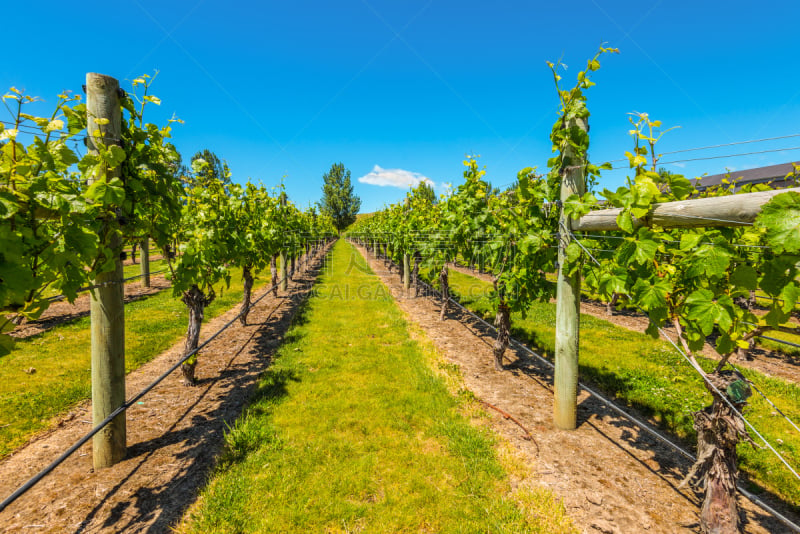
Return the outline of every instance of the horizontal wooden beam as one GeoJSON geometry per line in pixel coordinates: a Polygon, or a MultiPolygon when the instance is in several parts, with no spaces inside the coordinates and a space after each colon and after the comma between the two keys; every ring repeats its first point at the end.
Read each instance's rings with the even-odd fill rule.
{"type": "MultiPolygon", "coordinates": [[[[633,220],[635,228],[646,226],[658,226],[666,228],[683,227],[740,226],[752,224],[764,205],[774,196],[786,192],[800,192],[800,187],[743,194],[694,199],[655,204],[649,214],[642,218],[633,220]]],[[[571,221],[571,230],[576,231],[605,231],[620,230],[616,220],[622,209],[615,208],[591,212],[578,220],[571,221]]]]}

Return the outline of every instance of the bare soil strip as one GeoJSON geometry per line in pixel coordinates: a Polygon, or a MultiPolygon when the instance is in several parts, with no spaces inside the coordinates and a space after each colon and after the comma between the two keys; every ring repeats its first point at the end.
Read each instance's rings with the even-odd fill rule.
{"type": "MultiPolygon", "coordinates": [[[[686,488],[678,487],[690,466],[689,461],[583,391],[579,397],[577,430],[571,431],[558,430],[552,424],[553,402],[551,372],[524,352],[509,348],[505,356],[511,363],[503,373],[494,370],[492,347],[493,333],[471,316],[452,306],[446,321],[438,321],[440,305],[431,298],[413,298],[413,286],[407,296],[397,274],[389,274],[385,262],[373,258],[358,246],[373,270],[387,286],[408,318],[423,329],[447,359],[460,367],[465,384],[479,399],[499,408],[511,415],[533,434],[534,440],[526,440],[524,433],[517,424],[490,409],[495,430],[512,444],[533,477],[562,498],[568,513],[585,533],[626,533],[637,532],[658,533],[699,532],[699,508],[703,499],[686,488]]],[[[746,517],[745,533],[786,532],[787,527],[745,499],[739,498],[746,517]]]]}
{"type": "MultiPolygon", "coordinates": [[[[258,376],[269,364],[298,307],[308,295],[322,262],[321,255],[309,271],[297,274],[287,293],[276,298],[270,293],[250,313],[247,327],[235,323],[200,353],[197,370],[198,384],[195,388],[182,385],[179,372],[174,372],[128,412],[128,459],[99,473],[93,471],[90,444],[86,445],[27,493],[0,514],[0,532],[167,532],[181,517],[205,481],[220,448],[226,427],[234,422],[246,404],[258,376]]],[[[91,428],[90,402],[85,402],[47,431],[0,463],[0,498],[4,498],[31,476],[46,466],[91,428]]],[[[182,340],[167,351],[127,377],[128,397],[140,390],[181,358],[183,344],[182,340]]],[[[204,325],[202,339],[214,332],[239,313],[238,306],[204,325]]]]}

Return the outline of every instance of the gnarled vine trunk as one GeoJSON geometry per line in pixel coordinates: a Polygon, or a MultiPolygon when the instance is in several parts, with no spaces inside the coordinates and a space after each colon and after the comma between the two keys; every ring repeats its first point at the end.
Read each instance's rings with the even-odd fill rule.
{"type": "Polygon", "coordinates": [[[278,294],[278,283],[277,260],[277,254],[273,254],[270,260],[271,283],[272,287],[273,296],[277,298],[278,294]]]}
{"type": "Polygon", "coordinates": [[[506,303],[505,298],[505,289],[503,284],[499,284],[496,278],[493,283],[495,290],[499,296],[499,302],[494,323],[497,332],[497,336],[493,347],[493,351],[495,359],[495,368],[499,371],[503,371],[503,355],[510,342],[510,309],[506,303]]]}
{"type": "MultiPolygon", "coordinates": [[[[681,485],[688,483],[698,491],[705,490],[705,497],[700,516],[701,531],[708,534],[738,534],[740,530],[740,520],[736,497],[738,476],[738,459],[736,447],[741,438],[753,442],[746,430],[744,421],[718,393],[706,383],[707,388],[713,396],[712,405],[702,410],[694,413],[694,427],[698,434],[697,460],[681,485]]],[[[708,374],[706,378],[740,413],[751,393],[749,386],[742,375],[734,371],[722,371],[708,374]]]]}
{"type": "Polygon", "coordinates": [[[290,264],[289,279],[292,280],[295,273],[296,265],[296,255],[292,254],[290,261],[290,264]]]}
{"type": "Polygon", "coordinates": [[[503,355],[510,342],[510,309],[505,303],[501,301],[496,314],[494,325],[497,330],[497,336],[493,346],[493,351],[495,359],[495,368],[499,371],[503,371],[503,355]]]}
{"type": "Polygon", "coordinates": [[[440,321],[444,321],[447,310],[450,297],[449,286],[448,268],[445,263],[440,271],[439,278],[441,288],[441,292],[442,302],[440,316],[440,321]]]}
{"type": "Polygon", "coordinates": [[[251,294],[253,283],[253,278],[250,265],[245,265],[242,270],[243,288],[243,298],[241,307],[239,320],[243,326],[247,326],[247,318],[251,302],[251,294]]]}
{"type": "MultiPolygon", "coordinates": [[[[207,297],[195,284],[187,291],[183,293],[182,300],[189,309],[189,322],[185,342],[184,357],[194,351],[198,346],[200,331],[204,315],[204,308],[213,301],[213,296],[207,297]]],[[[181,369],[184,379],[184,383],[191,386],[196,384],[195,375],[195,370],[197,363],[197,353],[190,357],[181,365],[181,369]]]]}
{"type": "Polygon", "coordinates": [[[136,264],[136,255],[137,243],[133,242],[131,248],[131,259],[133,264],[136,264]]]}
{"type": "Polygon", "coordinates": [[[611,299],[607,304],[606,307],[606,311],[607,315],[612,316],[613,316],[615,311],[615,307],[619,298],[619,293],[614,292],[611,299]]]}

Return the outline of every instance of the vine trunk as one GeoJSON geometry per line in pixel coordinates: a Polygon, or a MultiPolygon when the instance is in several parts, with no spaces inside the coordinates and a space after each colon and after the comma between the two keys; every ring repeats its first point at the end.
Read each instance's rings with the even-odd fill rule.
{"type": "Polygon", "coordinates": [[[441,289],[442,302],[441,309],[440,317],[440,321],[444,321],[446,314],[450,297],[449,287],[448,270],[446,264],[442,266],[439,277],[441,289]]]}
{"type": "Polygon", "coordinates": [[[251,294],[253,283],[253,278],[250,265],[245,265],[242,272],[243,284],[243,298],[241,307],[239,320],[243,326],[247,326],[247,318],[251,302],[251,294]]]}
{"type": "Polygon", "coordinates": [[[494,324],[497,330],[497,336],[493,348],[495,360],[495,368],[499,371],[503,371],[503,355],[510,342],[510,308],[501,300],[497,311],[494,324]]]}
{"type": "Polygon", "coordinates": [[[278,294],[278,283],[277,260],[277,254],[273,254],[270,260],[271,283],[272,287],[273,296],[277,298],[278,294]]]}
{"type": "MultiPolygon", "coordinates": [[[[193,285],[189,290],[183,294],[182,300],[187,306],[189,310],[189,320],[185,342],[184,357],[194,351],[198,346],[200,331],[204,315],[204,309],[210,303],[212,299],[208,297],[199,289],[197,285],[193,285]]],[[[195,385],[195,370],[197,362],[197,354],[190,357],[181,365],[181,369],[184,379],[185,384],[190,386],[195,385]]]]}
{"type": "Polygon", "coordinates": [[[735,405],[740,414],[750,394],[750,389],[742,375],[734,371],[724,371],[707,374],[705,384],[713,398],[712,405],[700,411],[694,413],[694,427],[698,435],[697,459],[683,483],[688,483],[698,491],[706,491],[700,517],[701,531],[708,534],[739,534],[741,525],[737,502],[738,460],[736,447],[741,437],[753,443],[746,431],[744,420],[730,407],[735,405]]]}

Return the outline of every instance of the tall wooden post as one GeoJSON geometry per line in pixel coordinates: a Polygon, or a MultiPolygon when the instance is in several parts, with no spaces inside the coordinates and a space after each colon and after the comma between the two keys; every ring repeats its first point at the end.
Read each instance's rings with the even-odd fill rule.
{"type": "Polygon", "coordinates": [[[280,289],[284,292],[288,290],[288,269],[287,254],[285,250],[281,250],[279,258],[280,280],[280,289]]]}
{"type": "MultiPolygon", "coordinates": [[[[123,297],[123,273],[121,260],[122,244],[119,235],[113,233],[108,245],[114,256],[115,270],[98,275],[94,282],[97,287],[91,291],[90,315],[91,319],[91,362],[93,423],[97,425],[125,402],[124,304],[123,297]]],[[[121,131],[121,110],[119,98],[119,83],[115,78],[95,73],[86,73],[86,84],[87,128],[90,151],[97,153],[97,145],[111,145],[119,142],[121,131]],[[108,123],[99,125],[96,120],[108,123]],[[96,137],[95,131],[100,131],[100,136],[96,137]]],[[[118,416],[93,438],[93,462],[96,469],[111,466],[124,458],[126,451],[126,420],[124,412],[118,416]]],[[[120,176],[120,168],[107,172],[107,179],[120,176]]],[[[115,226],[117,221],[109,221],[110,225],[115,226]]]]}
{"type": "Polygon", "coordinates": [[[149,238],[145,237],[141,244],[141,278],[143,287],[151,287],[150,275],[149,254],[149,238]]]}
{"type": "Polygon", "coordinates": [[[404,252],[403,257],[403,286],[406,291],[410,288],[410,255],[404,252]]]}
{"type": "MultiPolygon", "coordinates": [[[[566,248],[571,241],[571,236],[567,229],[571,227],[562,205],[559,221],[559,235],[556,319],[554,397],[554,423],[557,428],[568,430],[576,428],[579,346],[580,302],[580,269],[570,275],[565,272],[566,248]]],[[[577,156],[572,148],[568,147],[562,156],[562,179],[560,195],[562,203],[572,194],[585,194],[584,159],[577,156]]],[[[567,127],[578,127],[586,131],[587,127],[585,120],[573,119],[567,127]]]]}

